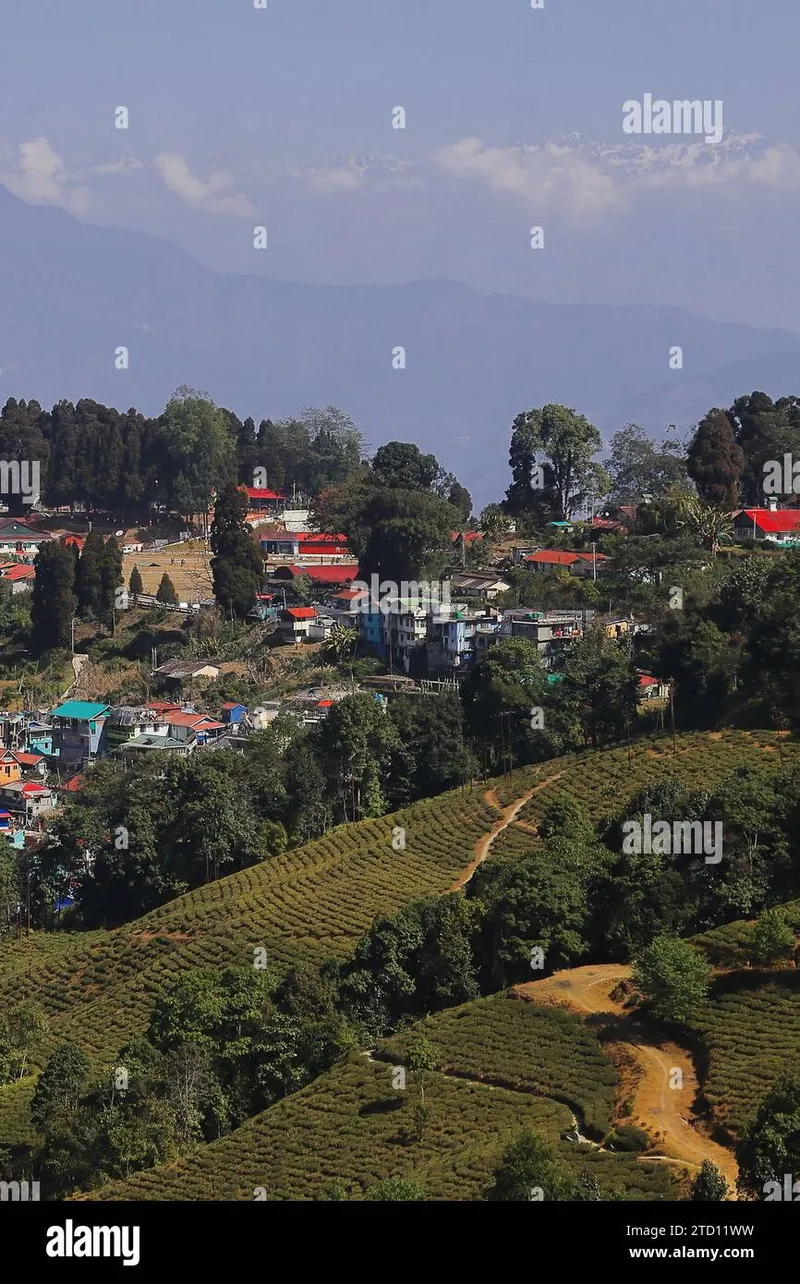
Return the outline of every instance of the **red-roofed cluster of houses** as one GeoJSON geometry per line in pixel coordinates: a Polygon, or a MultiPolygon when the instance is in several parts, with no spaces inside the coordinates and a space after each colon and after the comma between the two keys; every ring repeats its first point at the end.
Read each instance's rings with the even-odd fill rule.
{"type": "Polygon", "coordinates": [[[558,550],[540,550],[527,556],[523,560],[527,568],[535,571],[546,572],[558,568],[563,568],[571,574],[582,578],[595,576],[605,570],[604,566],[610,559],[600,552],[574,552],[558,550]]]}

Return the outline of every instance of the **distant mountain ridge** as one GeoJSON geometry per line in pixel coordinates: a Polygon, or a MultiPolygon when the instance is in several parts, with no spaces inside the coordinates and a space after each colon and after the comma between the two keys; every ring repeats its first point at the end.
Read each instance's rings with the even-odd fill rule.
{"type": "Polygon", "coordinates": [[[36,397],[44,406],[63,398],[91,397],[118,407],[157,413],[181,382],[205,390],[241,417],[283,417],[310,405],[339,404],[351,414],[373,447],[398,436],[435,451],[471,490],[478,506],[501,496],[509,480],[507,457],[511,420],[521,409],[561,400],[591,417],[606,435],[635,417],[654,435],[692,423],[711,406],[760,387],[773,395],[796,391],[800,359],[800,335],[712,321],[675,308],[544,304],[506,294],[486,295],[449,280],[430,280],[390,286],[323,286],[261,277],[214,274],[174,245],[143,234],[89,225],[52,206],[28,206],[0,187],[0,397],[36,397]],[[676,344],[684,349],[684,370],[669,370],[669,350],[676,344]],[[115,350],[129,348],[129,370],[115,369],[115,350]],[[393,350],[405,348],[406,369],[393,369],[393,350]]]}

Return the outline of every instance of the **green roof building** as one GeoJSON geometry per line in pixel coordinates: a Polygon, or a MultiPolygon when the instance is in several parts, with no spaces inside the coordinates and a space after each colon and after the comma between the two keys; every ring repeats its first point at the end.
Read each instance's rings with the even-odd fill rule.
{"type": "Polygon", "coordinates": [[[51,718],[53,726],[53,753],[65,767],[80,768],[93,759],[104,756],[108,751],[106,729],[109,705],[98,702],[72,700],[64,703],[52,711],[51,718]]]}

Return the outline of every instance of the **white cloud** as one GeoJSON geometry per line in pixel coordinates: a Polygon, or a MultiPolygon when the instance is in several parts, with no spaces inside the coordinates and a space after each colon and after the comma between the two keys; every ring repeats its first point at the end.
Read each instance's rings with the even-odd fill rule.
{"type": "Polygon", "coordinates": [[[0,180],[14,195],[31,204],[52,204],[65,207],[76,213],[83,212],[88,206],[88,191],[72,184],[62,160],[54,151],[45,136],[19,144],[20,158],[17,167],[11,172],[0,175],[0,180]]]}
{"type": "Polygon", "coordinates": [[[193,175],[185,159],[178,153],[159,153],[154,159],[154,164],[166,187],[190,206],[210,213],[229,214],[251,218],[255,209],[244,195],[231,191],[235,181],[229,174],[216,172],[205,182],[193,175]]]}
{"type": "Polygon", "coordinates": [[[719,188],[726,184],[738,189],[769,188],[787,191],[800,189],[800,154],[788,144],[771,143],[757,135],[726,135],[722,145],[712,146],[691,138],[674,138],[670,143],[654,146],[639,140],[609,146],[577,141],[567,146],[556,143],[499,148],[486,145],[478,138],[468,138],[442,148],[434,154],[433,161],[451,176],[472,179],[525,201],[534,216],[555,209],[572,223],[583,222],[612,212],[628,210],[638,193],[655,189],[689,190],[719,188]]]}
{"type": "Polygon", "coordinates": [[[404,186],[421,187],[422,178],[414,172],[411,164],[392,155],[382,156],[353,156],[322,167],[309,167],[291,172],[291,178],[305,182],[314,190],[321,192],[347,192],[368,188],[404,186]]]}
{"type": "Polygon", "coordinates": [[[501,148],[486,146],[477,138],[467,138],[439,150],[434,156],[435,162],[451,175],[481,180],[496,190],[520,197],[530,206],[532,213],[542,213],[554,207],[561,208],[574,222],[601,215],[626,205],[625,193],[613,177],[575,151],[559,148],[501,148]]]}

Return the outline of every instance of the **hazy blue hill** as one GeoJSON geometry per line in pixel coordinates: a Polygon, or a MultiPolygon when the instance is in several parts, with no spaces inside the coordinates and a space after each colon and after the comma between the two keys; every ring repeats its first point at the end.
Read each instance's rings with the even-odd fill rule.
{"type": "Polygon", "coordinates": [[[180,382],[204,389],[242,416],[283,416],[310,404],[339,403],[353,415],[373,445],[400,435],[434,450],[472,488],[479,503],[498,496],[508,482],[507,449],[511,419],[521,408],[563,400],[591,416],[606,433],[635,417],[656,434],[669,422],[690,423],[713,404],[762,387],[774,395],[794,389],[800,362],[800,336],[720,323],[676,309],[536,303],[507,294],[486,296],[448,280],[433,280],[386,287],[318,286],[262,277],[214,274],[172,244],[142,234],[88,225],[59,209],[25,204],[0,187],[0,396],[36,397],[44,404],[85,396],[155,414],[180,382]],[[670,372],[667,352],[676,343],[684,348],[685,371],[670,372]],[[130,348],[130,370],[116,371],[113,351],[121,344],[130,348]],[[407,369],[392,369],[392,348],[406,347],[407,369]]]}

